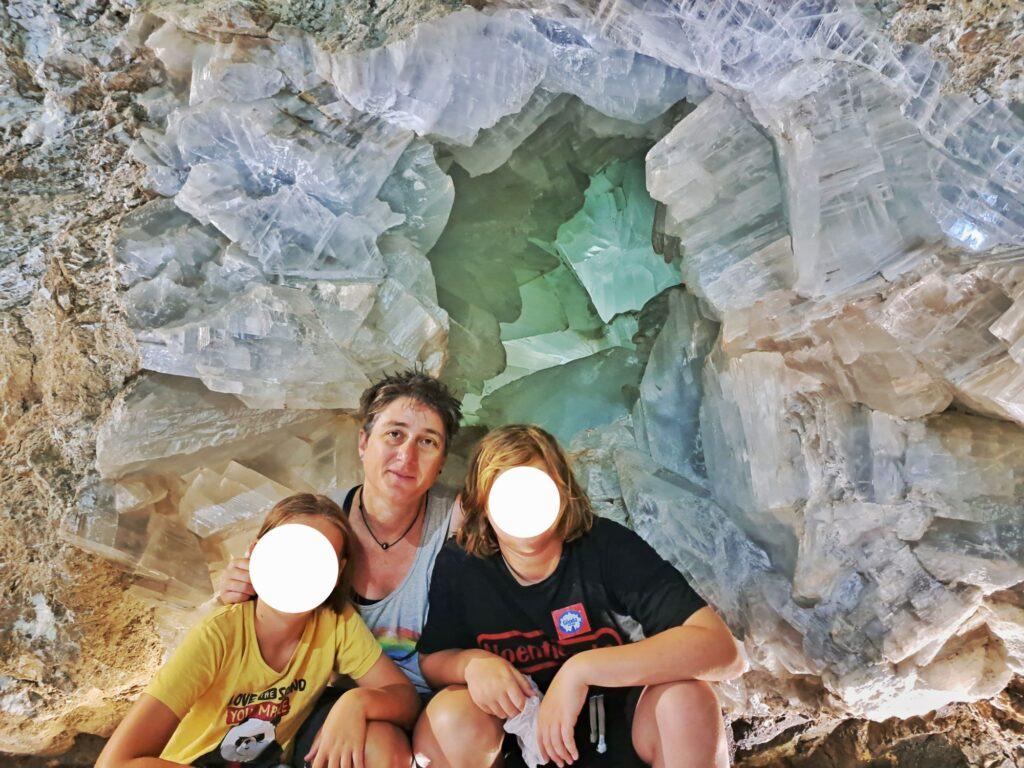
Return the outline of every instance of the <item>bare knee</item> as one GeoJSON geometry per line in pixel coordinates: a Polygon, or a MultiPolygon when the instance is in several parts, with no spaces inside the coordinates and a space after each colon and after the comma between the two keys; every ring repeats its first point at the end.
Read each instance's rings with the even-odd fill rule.
{"type": "Polygon", "coordinates": [[[722,723],[720,705],[712,687],[706,681],[690,680],[654,686],[645,691],[644,696],[650,695],[654,697],[654,712],[659,725],[674,727],[678,725],[680,717],[684,717],[691,722],[705,722],[709,725],[722,723]]]}
{"type": "Polygon", "coordinates": [[[633,732],[634,746],[642,759],[654,766],[683,765],[705,768],[723,768],[728,765],[728,747],[719,703],[712,687],[706,681],[681,681],[648,687],[641,696],[634,719],[633,732]]]}
{"type": "Polygon", "coordinates": [[[413,750],[417,756],[426,758],[434,768],[468,768],[472,766],[490,766],[498,756],[504,733],[502,720],[485,713],[474,704],[465,686],[451,686],[437,693],[427,705],[414,730],[413,750]]]}
{"type": "Polygon", "coordinates": [[[412,755],[408,735],[397,726],[391,723],[372,721],[368,724],[364,754],[364,760],[366,768],[409,768],[412,761],[412,755]]]}
{"type": "Polygon", "coordinates": [[[436,733],[461,740],[469,738],[479,738],[486,742],[503,733],[502,723],[500,719],[487,714],[480,710],[472,700],[467,689],[461,686],[451,686],[437,693],[428,704],[424,714],[436,733]]]}

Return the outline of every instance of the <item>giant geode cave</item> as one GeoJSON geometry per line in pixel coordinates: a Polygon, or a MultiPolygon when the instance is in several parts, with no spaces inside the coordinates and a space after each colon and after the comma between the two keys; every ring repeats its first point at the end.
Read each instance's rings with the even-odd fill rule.
{"type": "MultiPolygon", "coordinates": [[[[978,701],[1022,724],[1004,690],[1024,668],[1024,126],[1019,110],[1021,18],[994,7],[982,13],[1009,63],[984,87],[963,87],[963,67],[898,34],[905,10],[893,3],[615,0],[492,4],[481,9],[442,2],[347,6],[12,1],[0,13],[0,134],[6,142],[4,240],[0,253],[3,471],[0,750],[23,755],[66,751],[79,734],[104,736],[205,600],[228,558],[241,554],[268,505],[295,491],[335,492],[358,480],[353,413],[360,391],[379,374],[415,365],[440,376],[462,397],[467,427],[444,479],[457,485],[472,441],[489,425],[538,422],[569,446],[599,512],[631,525],[689,578],[743,640],[752,671],[718,690],[752,766],[759,745],[812,723],[916,717],[978,701]]],[[[959,758],[1005,766],[1021,753],[1006,729],[1003,754],[959,758]]]]}

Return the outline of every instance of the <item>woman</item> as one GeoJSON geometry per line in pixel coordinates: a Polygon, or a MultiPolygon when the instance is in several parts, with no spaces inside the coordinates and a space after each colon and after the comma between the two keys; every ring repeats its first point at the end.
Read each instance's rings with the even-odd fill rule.
{"type": "MultiPolygon", "coordinates": [[[[348,490],[342,506],[351,523],[356,563],[352,583],[360,614],[389,657],[395,661],[425,699],[431,692],[421,675],[415,647],[427,613],[427,587],[434,560],[448,534],[459,522],[453,493],[434,488],[460,421],[459,403],[437,379],[415,371],[408,371],[381,379],[362,394],[360,404],[359,454],[364,472],[364,485],[348,490]]],[[[367,766],[409,765],[412,759],[409,738],[404,730],[384,723],[367,737],[366,754],[367,766]]],[[[243,558],[231,561],[217,593],[222,603],[246,601],[254,594],[247,570],[248,560],[243,558]]],[[[299,735],[295,766],[302,767],[302,752],[309,747],[341,689],[330,689],[299,735]]]]}
{"type": "Polygon", "coordinates": [[[596,518],[554,437],[538,427],[515,425],[492,430],[477,446],[462,495],[463,524],[437,557],[429,595],[430,612],[419,643],[421,670],[434,687],[449,686],[431,700],[415,729],[414,750],[436,768],[495,765],[502,761],[503,721],[521,711],[532,691],[527,674],[544,694],[537,719],[540,756],[562,767],[584,756],[586,765],[723,766],[729,762],[718,701],[707,682],[741,675],[745,664],[727,627],[675,570],[634,533],[613,521],[596,518]],[[553,526],[530,539],[512,537],[495,524],[486,503],[494,481],[504,470],[529,465],[547,472],[558,487],[561,508],[553,526]],[[607,725],[604,755],[591,742],[590,717],[579,717],[591,688],[601,694],[607,725]]]}
{"type": "MultiPolygon", "coordinates": [[[[332,592],[320,607],[299,613],[284,613],[261,599],[223,608],[199,622],[167,661],[108,741],[97,763],[97,768],[139,768],[188,765],[275,768],[290,759],[296,735],[335,672],[351,676],[358,686],[337,700],[327,717],[316,749],[306,756],[315,768],[362,768],[367,733],[384,725],[411,727],[421,705],[412,685],[381,649],[349,602],[352,561],[350,528],[340,508],[328,497],[299,493],[279,501],[267,515],[256,541],[283,523],[307,526],[328,539],[338,559],[338,576],[332,592]]],[[[299,570],[303,563],[286,561],[280,567],[299,570]]]]}

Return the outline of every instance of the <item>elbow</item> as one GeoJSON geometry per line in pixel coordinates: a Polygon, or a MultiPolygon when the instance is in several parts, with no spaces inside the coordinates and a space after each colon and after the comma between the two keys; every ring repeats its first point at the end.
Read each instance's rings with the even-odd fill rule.
{"type": "Polygon", "coordinates": [[[748,663],[742,646],[732,635],[727,626],[723,622],[716,628],[708,630],[705,648],[707,649],[704,673],[695,677],[710,682],[722,682],[738,678],[748,670],[748,663]]]}
{"type": "Polygon", "coordinates": [[[740,643],[733,638],[730,633],[727,639],[727,645],[729,652],[726,657],[721,668],[720,679],[721,681],[731,680],[740,677],[748,671],[749,665],[746,656],[740,643]]]}
{"type": "Polygon", "coordinates": [[[106,751],[102,751],[93,768],[125,768],[129,761],[119,756],[110,754],[106,751]]]}
{"type": "Polygon", "coordinates": [[[408,698],[404,697],[402,705],[392,718],[393,723],[404,730],[408,731],[412,731],[418,718],[421,708],[419,697],[414,691],[408,698]]]}
{"type": "Polygon", "coordinates": [[[410,683],[404,692],[406,697],[407,703],[404,721],[401,723],[402,727],[411,732],[415,725],[422,709],[422,702],[419,695],[414,686],[410,683]]]}

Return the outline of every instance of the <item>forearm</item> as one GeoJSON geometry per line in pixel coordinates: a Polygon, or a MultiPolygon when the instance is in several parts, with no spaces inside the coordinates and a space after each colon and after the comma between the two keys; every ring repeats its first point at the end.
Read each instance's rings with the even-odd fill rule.
{"type": "Polygon", "coordinates": [[[357,688],[346,692],[334,706],[339,706],[348,699],[357,698],[359,706],[366,720],[375,720],[391,722],[406,729],[411,729],[419,714],[421,703],[414,687],[407,683],[402,683],[377,687],[357,688]]]}
{"type": "Polygon", "coordinates": [[[187,765],[155,757],[147,757],[125,758],[120,759],[108,757],[101,755],[96,764],[96,768],[188,768],[187,765]]]}
{"type": "Polygon", "coordinates": [[[435,689],[439,689],[449,685],[461,685],[466,683],[466,666],[475,658],[489,658],[496,655],[480,649],[459,649],[441,651],[430,654],[420,654],[420,667],[426,681],[435,689]]]}
{"type": "Polygon", "coordinates": [[[135,703],[107,741],[95,764],[95,768],[187,768],[185,764],[159,758],[179,723],[179,718],[166,704],[144,692],[135,703]]]}
{"type": "Polygon", "coordinates": [[[592,686],[621,687],[658,684],[691,679],[717,681],[730,679],[742,673],[744,664],[734,640],[729,634],[699,626],[686,625],[672,628],[638,642],[619,646],[592,649],[576,655],[565,665],[578,680],[592,686]]]}

